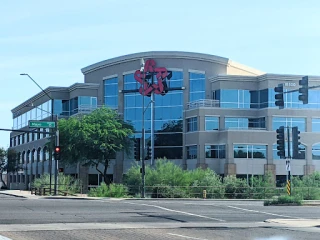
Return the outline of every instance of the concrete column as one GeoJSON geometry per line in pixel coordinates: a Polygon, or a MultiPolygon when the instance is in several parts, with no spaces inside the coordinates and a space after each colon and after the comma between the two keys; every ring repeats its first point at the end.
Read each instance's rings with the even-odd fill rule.
{"type": "Polygon", "coordinates": [[[315,165],[304,165],[304,175],[309,175],[315,172],[315,165]]]}
{"type": "Polygon", "coordinates": [[[88,191],[88,182],[89,178],[88,180],[89,167],[85,166],[82,166],[82,164],[79,164],[79,179],[81,180],[83,188],[83,193],[87,193],[88,191]]]}
{"type": "Polygon", "coordinates": [[[264,167],[264,173],[265,175],[270,174],[271,174],[274,180],[275,183],[276,179],[276,165],[274,164],[265,164],[264,167]]]}
{"type": "Polygon", "coordinates": [[[219,120],[219,130],[225,130],[225,116],[224,115],[220,115],[219,120]]]}
{"type": "Polygon", "coordinates": [[[234,161],[234,155],[233,144],[230,138],[228,136],[227,140],[228,138],[228,144],[226,144],[226,163],[232,163],[233,165],[234,161]]]}
{"type": "Polygon", "coordinates": [[[124,153],[122,152],[118,153],[117,154],[117,155],[115,163],[113,170],[113,179],[114,183],[121,183],[123,179],[124,167],[123,168],[124,162],[124,158],[125,160],[124,153]]]}
{"type": "Polygon", "coordinates": [[[209,165],[203,162],[201,163],[202,162],[198,163],[197,163],[196,167],[199,168],[206,169],[208,166],[209,165]]]}
{"type": "Polygon", "coordinates": [[[306,161],[305,159],[306,164],[304,166],[304,175],[308,175],[313,173],[315,170],[315,165],[313,165],[312,154],[312,144],[310,144],[310,145],[306,147],[306,161]]]}
{"type": "Polygon", "coordinates": [[[225,163],[224,170],[224,176],[232,175],[236,175],[236,164],[232,163],[225,163]]]}
{"type": "MultiPolygon", "coordinates": [[[[189,95],[190,87],[189,74],[188,69],[184,69],[183,72],[183,85],[185,88],[185,90],[183,90],[183,109],[187,109],[187,104],[189,101],[189,95]]],[[[182,164],[182,168],[186,170],[187,168],[187,154],[185,145],[186,143],[186,134],[185,134],[187,129],[186,122],[187,121],[183,120],[183,153],[182,164]]],[[[183,119],[185,119],[185,112],[183,112],[183,119]]]]}

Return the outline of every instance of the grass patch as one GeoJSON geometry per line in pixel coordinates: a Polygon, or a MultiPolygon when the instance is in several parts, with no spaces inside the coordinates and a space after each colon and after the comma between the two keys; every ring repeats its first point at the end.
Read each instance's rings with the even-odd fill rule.
{"type": "Polygon", "coordinates": [[[302,202],[301,198],[294,196],[279,196],[279,197],[269,200],[265,200],[264,202],[264,206],[277,205],[293,205],[298,206],[302,205],[302,202]]]}

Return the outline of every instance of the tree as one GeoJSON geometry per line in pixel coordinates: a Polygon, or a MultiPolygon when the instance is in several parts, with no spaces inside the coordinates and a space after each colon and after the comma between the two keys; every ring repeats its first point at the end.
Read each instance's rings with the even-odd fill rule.
{"type": "Polygon", "coordinates": [[[6,187],[7,187],[3,179],[3,172],[7,171],[6,172],[8,173],[13,172],[13,173],[18,171],[23,168],[21,167],[19,163],[19,159],[18,155],[16,151],[12,149],[5,150],[4,148],[0,148],[0,180],[5,188],[6,187]]]}
{"type": "Polygon", "coordinates": [[[3,179],[3,172],[6,171],[7,166],[6,155],[7,157],[7,152],[4,148],[0,148],[0,180],[5,188],[6,186],[6,184],[3,179]]]}
{"type": "Polygon", "coordinates": [[[22,169],[22,167],[19,162],[19,157],[18,153],[14,150],[13,149],[9,149],[6,151],[7,155],[7,163],[6,170],[9,174],[10,172],[14,173],[22,169]]]}
{"type": "Polygon", "coordinates": [[[107,168],[108,170],[110,160],[115,158],[117,152],[124,151],[129,154],[130,147],[132,144],[130,137],[133,133],[133,127],[122,119],[116,111],[105,107],[102,107],[87,115],[83,115],[59,120],[58,125],[60,139],[61,153],[61,161],[67,165],[70,164],[81,163],[85,166],[94,166],[98,172],[104,176],[104,182],[109,185],[110,181],[107,175],[107,168]],[[100,172],[99,165],[103,165],[103,171],[100,172]]]}

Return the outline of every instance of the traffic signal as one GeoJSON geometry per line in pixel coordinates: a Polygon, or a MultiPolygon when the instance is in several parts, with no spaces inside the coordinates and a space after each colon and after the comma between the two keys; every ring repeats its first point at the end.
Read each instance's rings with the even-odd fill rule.
{"type": "Polygon", "coordinates": [[[293,153],[293,157],[294,159],[298,159],[300,158],[299,145],[302,143],[299,141],[300,137],[300,130],[299,132],[298,127],[292,127],[292,141],[293,153]]]}
{"type": "Polygon", "coordinates": [[[55,146],[54,151],[54,156],[55,160],[61,160],[61,147],[59,146],[55,146]]]}
{"type": "Polygon", "coordinates": [[[59,168],[58,171],[58,172],[63,173],[64,171],[64,169],[63,168],[59,168]]]}
{"type": "Polygon", "coordinates": [[[136,161],[140,161],[140,157],[141,145],[141,140],[140,138],[136,138],[134,141],[134,158],[136,161]]]}
{"type": "Polygon", "coordinates": [[[306,76],[301,79],[303,80],[299,80],[299,84],[300,86],[299,91],[300,95],[299,95],[298,99],[304,103],[302,104],[308,104],[308,76],[306,76]]]}
{"type": "Polygon", "coordinates": [[[285,157],[285,130],[284,126],[279,127],[276,131],[277,135],[277,155],[280,156],[281,159],[284,159],[285,157]]]}
{"type": "Polygon", "coordinates": [[[147,146],[147,148],[145,160],[147,160],[151,159],[151,151],[152,151],[150,146],[147,146]]]}
{"type": "Polygon", "coordinates": [[[279,84],[278,86],[274,88],[275,93],[276,91],[275,98],[275,105],[279,107],[280,108],[284,108],[284,91],[283,84],[279,84]]]}

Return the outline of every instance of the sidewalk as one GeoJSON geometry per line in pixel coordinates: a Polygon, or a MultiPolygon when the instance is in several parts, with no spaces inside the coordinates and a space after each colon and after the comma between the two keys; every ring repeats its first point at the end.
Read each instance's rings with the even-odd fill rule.
{"type": "MultiPolygon", "coordinates": [[[[105,197],[88,197],[87,194],[78,194],[75,196],[45,196],[33,195],[32,196],[31,191],[21,190],[0,190],[0,195],[2,194],[12,196],[31,199],[68,199],[89,200],[98,200],[105,199],[107,198],[105,197]]],[[[190,201],[188,200],[210,201],[244,201],[242,200],[249,201],[263,201],[263,199],[206,199],[198,198],[200,199],[188,198],[108,198],[106,199],[120,200],[150,200],[154,201],[169,200],[175,200],[180,201],[185,200],[190,201]]],[[[302,206],[320,206],[320,200],[304,200],[302,206]]]]}
{"type": "Polygon", "coordinates": [[[265,221],[266,223],[279,224],[284,225],[288,227],[306,228],[309,227],[316,227],[320,228],[320,219],[269,219],[265,221]]]}
{"type": "Polygon", "coordinates": [[[88,197],[87,194],[78,194],[75,196],[45,196],[33,195],[32,196],[31,191],[21,190],[0,190],[0,194],[11,196],[19,197],[23,198],[34,199],[80,199],[78,200],[83,199],[91,200],[102,199],[100,198],[88,197]]]}

